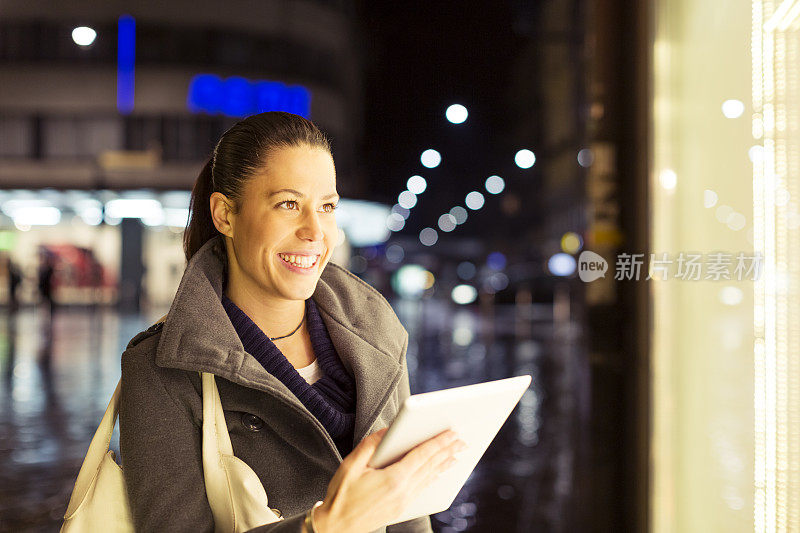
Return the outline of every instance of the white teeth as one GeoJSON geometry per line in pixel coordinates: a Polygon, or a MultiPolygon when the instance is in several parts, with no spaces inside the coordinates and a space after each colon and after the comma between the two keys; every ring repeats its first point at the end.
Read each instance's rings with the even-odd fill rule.
{"type": "Polygon", "coordinates": [[[309,268],[316,264],[317,256],[305,256],[282,254],[278,254],[283,260],[298,267],[303,268],[309,268]]]}

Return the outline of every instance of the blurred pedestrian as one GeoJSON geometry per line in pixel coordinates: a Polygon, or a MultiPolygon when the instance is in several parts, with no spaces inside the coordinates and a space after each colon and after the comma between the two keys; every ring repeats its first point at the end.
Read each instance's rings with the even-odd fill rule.
{"type": "Polygon", "coordinates": [[[53,291],[54,287],[55,267],[55,260],[52,252],[43,247],[40,250],[40,262],[38,274],[38,287],[42,302],[47,305],[50,318],[54,314],[56,305],[54,299],[53,291]]]}
{"type": "Polygon", "coordinates": [[[22,281],[22,274],[20,269],[12,260],[10,256],[7,259],[8,295],[9,312],[14,313],[17,311],[19,306],[18,291],[22,281]]]}

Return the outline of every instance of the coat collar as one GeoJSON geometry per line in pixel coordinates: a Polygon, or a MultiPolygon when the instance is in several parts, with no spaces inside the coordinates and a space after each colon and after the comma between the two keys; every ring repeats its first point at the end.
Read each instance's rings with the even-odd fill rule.
{"type": "MultiPolygon", "coordinates": [[[[156,362],[159,366],[212,373],[237,384],[271,393],[305,410],[302,405],[283,383],[269,373],[245,350],[221,303],[226,258],[222,238],[215,237],[196,252],[188,264],[163,327],[156,353],[156,362]]],[[[397,385],[401,374],[407,333],[384,298],[373,288],[337,265],[329,263],[323,272],[312,297],[318,308],[334,345],[344,365],[356,380],[357,399],[354,444],[363,438],[388,397],[397,385]]]]}

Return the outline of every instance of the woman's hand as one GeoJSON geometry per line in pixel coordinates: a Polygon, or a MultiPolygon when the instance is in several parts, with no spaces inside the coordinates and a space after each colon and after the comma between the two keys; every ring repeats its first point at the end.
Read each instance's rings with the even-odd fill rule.
{"type": "Polygon", "coordinates": [[[454,454],[464,449],[465,445],[453,431],[446,431],[420,444],[407,453],[402,459],[384,468],[377,469],[366,466],[387,430],[383,429],[366,437],[343,461],[328,486],[324,503],[314,511],[314,522],[317,533],[345,532],[350,533],[368,532],[391,523],[417,495],[437,477],[455,462],[454,454]]]}

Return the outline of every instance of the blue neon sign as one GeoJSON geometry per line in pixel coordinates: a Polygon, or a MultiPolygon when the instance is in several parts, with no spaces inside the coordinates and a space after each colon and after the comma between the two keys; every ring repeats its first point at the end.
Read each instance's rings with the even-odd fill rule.
{"type": "Polygon", "coordinates": [[[280,82],[264,81],[251,81],[241,77],[232,77],[224,79],[212,74],[198,74],[190,81],[187,100],[187,105],[190,111],[197,113],[222,114],[235,117],[242,117],[266,111],[284,111],[310,118],[310,92],[303,86],[288,86],[280,82]]]}
{"type": "Polygon", "coordinates": [[[134,74],[135,62],[135,19],[129,15],[121,15],[118,20],[118,50],[117,73],[117,107],[120,112],[124,114],[128,114],[134,109],[134,92],[135,78],[134,74]]]}

